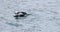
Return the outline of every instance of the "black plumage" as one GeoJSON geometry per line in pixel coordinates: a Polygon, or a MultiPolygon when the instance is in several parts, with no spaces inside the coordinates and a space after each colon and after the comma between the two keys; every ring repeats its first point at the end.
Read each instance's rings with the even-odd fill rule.
{"type": "Polygon", "coordinates": [[[28,13],[24,12],[19,12],[15,13],[15,16],[13,17],[23,17],[28,13]],[[20,13],[21,13],[21,14],[20,15],[20,13]]]}

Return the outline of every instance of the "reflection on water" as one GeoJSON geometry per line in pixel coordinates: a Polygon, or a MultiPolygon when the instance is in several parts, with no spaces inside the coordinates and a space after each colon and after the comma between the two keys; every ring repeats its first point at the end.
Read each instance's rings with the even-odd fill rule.
{"type": "Polygon", "coordinates": [[[9,25],[18,27],[19,25],[20,24],[14,23],[6,23],[9,25]]]}
{"type": "Polygon", "coordinates": [[[21,23],[26,22],[25,20],[26,20],[26,18],[29,16],[26,16],[26,17],[18,17],[18,18],[16,18],[14,17],[14,20],[10,21],[10,22],[6,22],[6,24],[11,25],[11,26],[19,27],[19,26],[22,26],[22,24],[21,23]],[[15,21],[14,21],[15,20],[15,21]]]}

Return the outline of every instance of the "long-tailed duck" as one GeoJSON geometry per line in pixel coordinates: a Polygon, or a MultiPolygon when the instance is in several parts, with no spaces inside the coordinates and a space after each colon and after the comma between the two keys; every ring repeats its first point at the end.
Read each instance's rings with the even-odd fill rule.
{"type": "Polygon", "coordinates": [[[15,16],[13,17],[23,17],[27,15],[31,15],[29,14],[28,14],[25,12],[17,12],[19,11],[15,12],[15,16]]]}

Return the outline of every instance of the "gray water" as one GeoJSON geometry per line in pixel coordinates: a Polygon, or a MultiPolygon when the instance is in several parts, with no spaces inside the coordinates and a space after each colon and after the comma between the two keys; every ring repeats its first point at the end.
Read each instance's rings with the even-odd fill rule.
{"type": "Polygon", "coordinates": [[[59,23],[60,19],[60,0],[0,0],[0,32],[60,32],[60,21],[59,23]],[[26,17],[21,17],[18,19],[16,19],[12,16],[14,16],[14,12],[17,11],[23,11],[29,13],[30,14],[32,14],[26,17]]]}

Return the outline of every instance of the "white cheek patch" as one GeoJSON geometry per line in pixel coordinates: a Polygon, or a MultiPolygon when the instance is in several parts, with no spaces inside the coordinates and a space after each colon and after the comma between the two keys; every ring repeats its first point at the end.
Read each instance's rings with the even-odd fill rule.
{"type": "Polygon", "coordinates": [[[23,15],[23,13],[19,13],[18,15],[23,15]]]}

